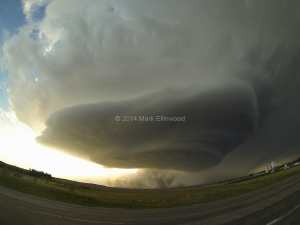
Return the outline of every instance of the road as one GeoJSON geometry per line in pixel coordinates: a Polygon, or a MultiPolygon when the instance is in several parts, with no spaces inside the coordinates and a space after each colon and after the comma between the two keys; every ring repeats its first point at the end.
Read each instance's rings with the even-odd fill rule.
{"type": "Polygon", "coordinates": [[[209,203],[183,207],[164,209],[129,210],[121,209],[96,208],[69,204],[52,201],[24,194],[2,187],[0,187],[0,225],[69,225],[74,224],[79,225],[108,224],[128,224],[137,225],[158,224],[169,225],[184,224],[188,225],[201,224],[229,224],[227,225],[253,224],[257,225],[264,224],[272,225],[293,224],[300,224],[300,174],[291,178],[256,191],[231,198],[209,203]]]}

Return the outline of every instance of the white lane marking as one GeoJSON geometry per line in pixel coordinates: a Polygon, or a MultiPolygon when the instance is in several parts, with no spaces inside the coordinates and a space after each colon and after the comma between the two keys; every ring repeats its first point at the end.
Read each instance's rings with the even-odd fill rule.
{"type": "Polygon", "coordinates": [[[284,217],[289,214],[300,206],[300,205],[298,205],[293,208],[295,209],[293,209],[284,215],[279,218],[274,220],[267,224],[265,225],[270,225],[274,224],[284,217]]]}

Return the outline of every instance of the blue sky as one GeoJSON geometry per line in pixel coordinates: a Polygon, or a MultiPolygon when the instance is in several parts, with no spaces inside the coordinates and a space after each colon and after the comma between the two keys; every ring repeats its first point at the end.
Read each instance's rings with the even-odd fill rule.
{"type": "MultiPolygon", "coordinates": [[[[22,7],[22,2],[19,0],[1,0],[0,3],[0,43],[1,55],[3,54],[2,49],[3,45],[8,33],[10,37],[11,36],[18,33],[18,28],[27,23],[22,7]]],[[[0,75],[0,108],[3,110],[8,111],[10,106],[8,100],[8,95],[6,90],[11,82],[8,78],[9,71],[2,67],[1,66],[0,75]]],[[[43,19],[45,15],[45,11],[46,5],[38,8],[33,14],[32,17],[34,21],[43,19]]]]}
{"type": "MultiPolygon", "coordinates": [[[[6,32],[4,31],[9,31],[9,34],[12,35],[18,33],[18,28],[24,24],[25,23],[26,23],[25,19],[25,15],[23,14],[21,1],[19,0],[1,0],[0,3],[0,34],[1,56],[2,54],[2,49],[4,40],[5,42],[4,37],[6,32]]],[[[1,86],[0,95],[0,108],[6,111],[10,110],[9,109],[8,96],[6,90],[7,89],[9,85],[9,81],[7,77],[9,71],[8,71],[1,67],[0,74],[0,84],[1,82],[0,88],[1,86]]]]}

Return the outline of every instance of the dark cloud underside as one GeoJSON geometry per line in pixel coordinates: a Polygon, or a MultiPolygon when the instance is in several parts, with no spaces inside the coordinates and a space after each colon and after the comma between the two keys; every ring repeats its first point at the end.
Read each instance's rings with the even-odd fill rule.
{"type": "Polygon", "coordinates": [[[242,82],[233,81],[218,85],[208,90],[203,90],[198,86],[191,86],[179,88],[170,88],[146,96],[125,101],[111,102],[76,106],[59,111],[50,116],[47,122],[47,127],[41,136],[36,139],[38,143],[56,148],[71,154],[77,154],[86,156],[92,161],[108,167],[127,168],[153,168],[191,171],[195,172],[207,169],[220,163],[223,157],[237,146],[245,142],[256,128],[257,120],[257,110],[255,93],[250,85],[242,82]],[[185,118],[185,121],[156,121],[156,116],[176,117],[185,118]],[[133,118],[136,116],[138,121],[115,121],[115,116],[129,116],[133,118]],[[139,121],[141,116],[149,117],[153,116],[155,121],[139,121]]]}

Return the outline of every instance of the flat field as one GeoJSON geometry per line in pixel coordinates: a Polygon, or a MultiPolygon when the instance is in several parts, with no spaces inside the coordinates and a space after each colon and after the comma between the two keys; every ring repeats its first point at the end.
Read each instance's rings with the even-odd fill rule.
{"type": "Polygon", "coordinates": [[[80,183],[57,178],[52,178],[51,180],[41,179],[34,180],[34,178],[29,176],[2,169],[0,169],[0,185],[7,188],[31,195],[51,200],[74,204],[98,207],[136,209],[176,207],[209,202],[240,195],[270,185],[288,178],[300,173],[300,166],[296,166],[289,169],[280,171],[270,174],[238,182],[229,182],[219,183],[190,187],[167,189],[150,189],[146,190],[134,189],[112,188],[99,185],[80,183]]]}

